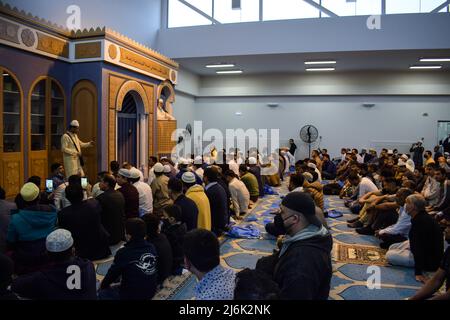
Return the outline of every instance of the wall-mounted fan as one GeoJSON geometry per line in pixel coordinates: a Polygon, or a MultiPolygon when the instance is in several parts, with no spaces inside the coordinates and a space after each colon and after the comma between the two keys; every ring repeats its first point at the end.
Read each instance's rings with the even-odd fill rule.
{"type": "Polygon", "coordinates": [[[311,144],[315,142],[318,139],[319,135],[318,130],[315,126],[311,125],[305,125],[300,131],[300,139],[304,142],[308,144],[309,150],[309,158],[311,155],[311,144]]]}

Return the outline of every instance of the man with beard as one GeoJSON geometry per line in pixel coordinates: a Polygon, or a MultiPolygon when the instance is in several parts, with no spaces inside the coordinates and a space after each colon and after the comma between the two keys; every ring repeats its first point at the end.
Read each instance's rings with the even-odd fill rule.
{"type": "MultiPolygon", "coordinates": [[[[450,246],[448,246],[445,252],[440,266],[437,271],[434,275],[414,296],[409,299],[411,300],[421,300],[430,298],[432,300],[450,300],[450,246]],[[443,285],[444,281],[446,282],[445,293],[440,293],[439,290],[443,285]]],[[[446,222],[445,236],[446,242],[450,244],[450,222],[446,222]]]]}

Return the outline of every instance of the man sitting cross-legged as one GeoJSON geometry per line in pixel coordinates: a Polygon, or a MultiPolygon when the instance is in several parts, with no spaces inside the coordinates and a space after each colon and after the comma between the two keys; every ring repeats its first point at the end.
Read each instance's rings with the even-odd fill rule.
{"type": "Polygon", "coordinates": [[[375,235],[381,240],[380,247],[384,249],[387,249],[394,243],[402,242],[407,240],[408,236],[411,226],[411,218],[406,212],[404,207],[406,198],[414,192],[410,189],[406,188],[400,188],[396,194],[396,201],[399,207],[398,210],[398,219],[396,223],[386,228],[375,231],[375,235]]]}

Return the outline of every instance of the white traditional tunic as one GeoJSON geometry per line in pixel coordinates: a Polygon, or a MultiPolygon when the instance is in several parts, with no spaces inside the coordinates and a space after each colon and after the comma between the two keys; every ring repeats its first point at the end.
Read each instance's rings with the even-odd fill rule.
{"type": "Polygon", "coordinates": [[[66,132],[61,138],[61,150],[63,154],[63,159],[65,172],[67,177],[74,175],[81,174],[81,176],[84,176],[84,172],[82,167],[81,167],[77,149],[81,152],[81,149],[84,148],[90,147],[90,143],[85,143],[79,140],[78,135],[68,132],[66,132]],[[74,141],[76,145],[75,148],[74,141]]]}

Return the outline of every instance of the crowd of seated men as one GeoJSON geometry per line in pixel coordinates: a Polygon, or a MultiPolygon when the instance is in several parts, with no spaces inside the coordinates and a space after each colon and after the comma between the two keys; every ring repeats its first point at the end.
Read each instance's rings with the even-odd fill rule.
{"type": "Polygon", "coordinates": [[[220,250],[218,238],[246,214],[264,193],[265,185],[277,186],[294,166],[292,144],[290,150],[283,148],[272,154],[263,154],[251,149],[245,158],[238,150],[227,152],[214,150],[202,157],[178,158],[175,164],[171,159],[150,157],[148,175],[128,163],[111,162],[109,171],[100,172],[93,186],[79,176],[65,177],[61,164],[53,164],[50,179],[54,184],[51,192],[42,191],[40,178],[32,177],[22,187],[14,202],[6,200],[4,191],[0,188],[0,296],[4,299],[151,299],[167,278],[180,275],[187,270],[198,278],[194,297],[199,300],[260,299],[328,299],[332,272],[331,261],[332,238],[325,219],[324,194],[339,194],[357,217],[348,223],[359,233],[379,237],[391,263],[415,268],[417,280],[426,283],[428,272],[438,271],[432,279],[434,286],[428,285],[414,298],[426,298],[433,295],[438,282],[448,277],[449,253],[443,254],[443,231],[449,223],[448,155],[441,154],[433,164],[432,153],[425,152],[425,170],[408,156],[385,150],[378,156],[373,149],[366,153],[346,149],[340,162],[333,161],[325,149],[312,151],[311,158],[295,162],[295,172],[289,176],[289,194],[284,197],[273,223],[266,225],[267,232],[280,237],[274,254],[259,260],[255,269],[236,273],[220,266],[220,250]],[[110,258],[113,262],[101,283],[97,284],[94,263],[110,258]]]}

